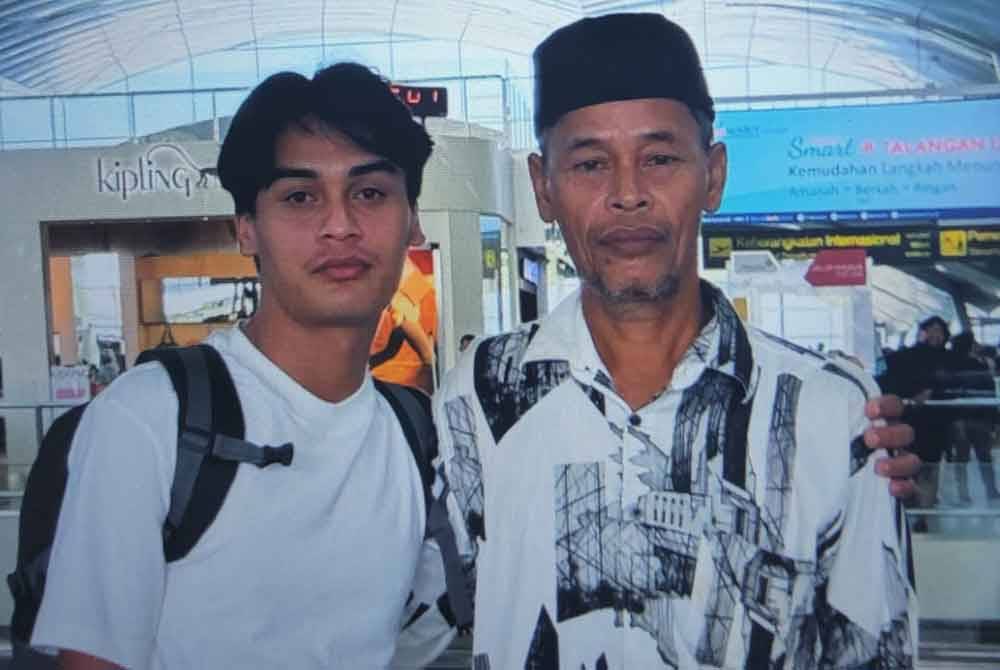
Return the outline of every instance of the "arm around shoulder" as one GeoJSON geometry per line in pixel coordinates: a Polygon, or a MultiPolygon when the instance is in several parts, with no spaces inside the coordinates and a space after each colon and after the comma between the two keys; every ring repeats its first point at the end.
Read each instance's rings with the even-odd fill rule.
{"type": "Polygon", "coordinates": [[[58,662],[60,670],[118,670],[122,667],[108,661],[80,652],[69,650],[61,650],[58,657],[58,662]]]}

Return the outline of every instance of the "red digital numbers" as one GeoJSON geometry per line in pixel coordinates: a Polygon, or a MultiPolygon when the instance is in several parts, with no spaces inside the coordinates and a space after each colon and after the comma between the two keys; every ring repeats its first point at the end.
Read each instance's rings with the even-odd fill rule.
{"type": "Polygon", "coordinates": [[[442,87],[418,87],[394,84],[389,87],[395,96],[410,108],[413,115],[419,117],[447,117],[447,89],[442,87]]]}

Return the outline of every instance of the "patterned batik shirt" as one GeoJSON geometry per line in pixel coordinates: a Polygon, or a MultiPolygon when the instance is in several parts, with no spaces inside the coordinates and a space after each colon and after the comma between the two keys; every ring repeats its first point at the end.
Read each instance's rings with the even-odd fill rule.
{"type": "Polygon", "coordinates": [[[913,668],[917,622],[908,537],[903,512],[873,469],[873,459],[862,442],[865,400],[877,387],[860,368],[843,369],[822,357],[744,326],[719,290],[703,282],[702,300],[711,318],[683,358],[665,389],[635,413],[619,395],[591,340],[577,293],[542,321],[480,342],[447,377],[434,402],[442,449],[437,463],[467,575],[476,583],[474,669],[650,670],[660,668],[913,668]]]}

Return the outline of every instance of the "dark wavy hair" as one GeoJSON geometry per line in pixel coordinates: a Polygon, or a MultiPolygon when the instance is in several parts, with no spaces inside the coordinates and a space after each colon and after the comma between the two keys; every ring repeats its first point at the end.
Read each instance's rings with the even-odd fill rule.
{"type": "Polygon", "coordinates": [[[274,174],[276,145],[279,135],[294,125],[306,132],[317,132],[317,126],[342,133],[361,148],[392,162],[404,172],[408,201],[414,206],[421,190],[423,169],[430,155],[433,143],[423,126],[416,122],[408,109],[391,91],[388,83],[368,68],[356,63],[340,63],[320,70],[310,79],[298,73],[283,72],[270,76],[255,88],[237,110],[221,148],[217,166],[220,183],[233,196],[236,214],[255,214],[256,195],[270,186],[274,174]]]}

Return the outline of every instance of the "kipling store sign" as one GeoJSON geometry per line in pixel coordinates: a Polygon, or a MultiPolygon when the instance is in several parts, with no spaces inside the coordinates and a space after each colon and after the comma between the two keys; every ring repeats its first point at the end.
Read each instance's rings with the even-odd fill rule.
{"type": "Polygon", "coordinates": [[[121,159],[99,157],[96,162],[97,190],[99,194],[116,196],[126,201],[135,196],[152,193],[174,193],[189,199],[199,190],[218,190],[220,185],[213,165],[199,166],[186,150],[175,144],[161,143],[153,145],[143,153],[133,158],[121,159]]]}

